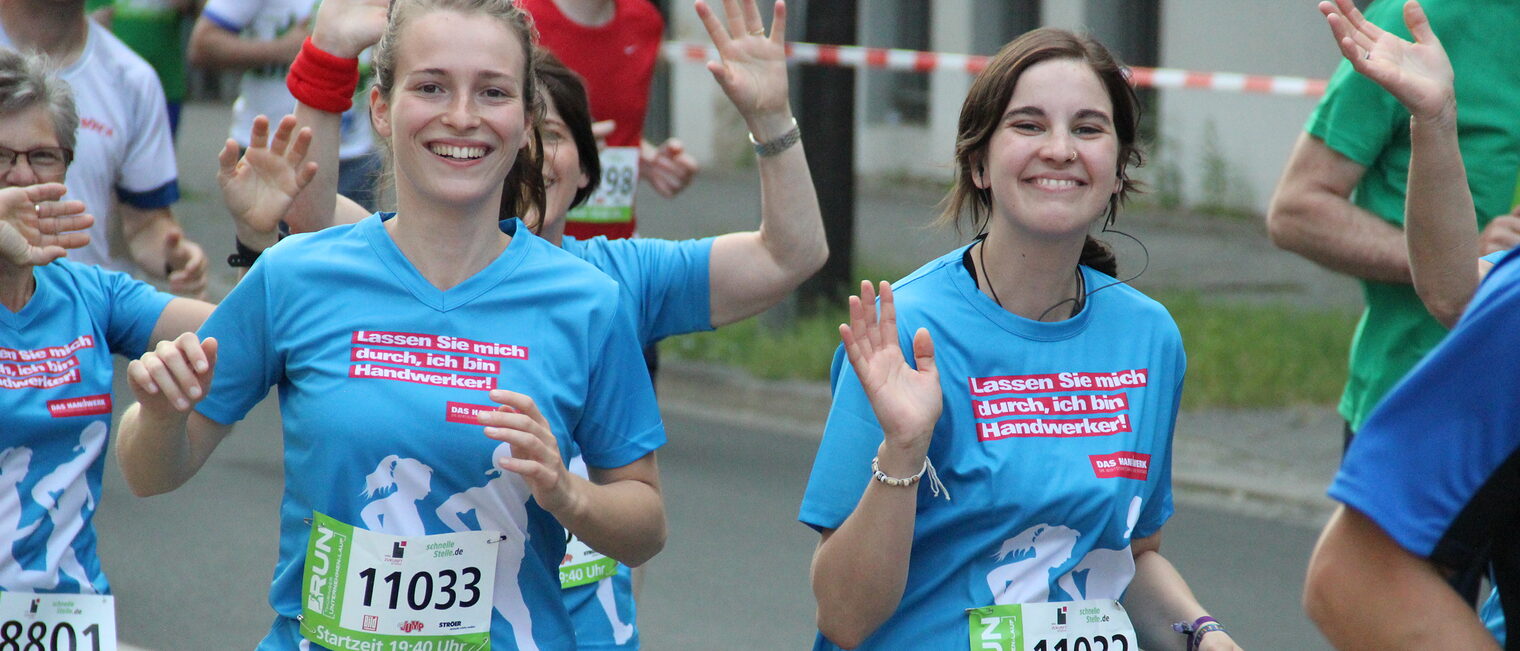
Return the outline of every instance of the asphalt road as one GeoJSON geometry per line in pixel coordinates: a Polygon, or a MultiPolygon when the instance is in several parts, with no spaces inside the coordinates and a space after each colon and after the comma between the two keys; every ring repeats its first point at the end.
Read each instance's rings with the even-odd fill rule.
{"type": "MultiPolygon", "coordinates": [[[[647,649],[799,649],[811,646],[813,603],[806,573],[817,535],[794,519],[816,442],[807,438],[736,426],[721,417],[695,419],[666,414],[671,442],[660,454],[670,525],[669,544],[650,566],[640,615],[647,649]]],[[[266,400],[215,453],[204,469],[183,488],[167,495],[140,500],[127,492],[113,461],[108,464],[105,496],[96,518],[101,538],[101,555],[118,599],[118,624],[122,641],[155,650],[252,648],[268,628],[272,616],[265,600],[275,555],[276,512],[282,488],[281,447],[274,400],[266,400]]],[[[1183,497],[1177,514],[1165,530],[1165,553],[1183,571],[1199,596],[1249,649],[1326,649],[1297,606],[1303,570],[1315,533],[1312,528],[1233,513],[1183,497]]]]}

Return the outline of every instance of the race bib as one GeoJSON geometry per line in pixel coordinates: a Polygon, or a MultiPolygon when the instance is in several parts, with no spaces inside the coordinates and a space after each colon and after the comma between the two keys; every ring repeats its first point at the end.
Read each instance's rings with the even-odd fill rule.
{"type": "Polygon", "coordinates": [[[638,179],[639,147],[608,147],[602,151],[599,158],[601,165],[601,180],[595,191],[583,204],[568,212],[566,219],[573,222],[622,223],[631,221],[634,196],[637,188],[638,179]]]}
{"type": "Polygon", "coordinates": [[[571,536],[567,542],[565,554],[559,572],[562,588],[566,589],[588,584],[615,576],[617,572],[617,562],[593,550],[578,538],[571,536]]]}
{"type": "Polygon", "coordinates": [[[409,537],[381,534],[348,525],[320,513],[314,513],[302,584],[303,611],[300,628],[302,637],[330,648],[347,651],[392,651],[489,650],[497,545],[505,538],[500,532],[476,531],[409,537]]]}
{"type": "Polygon", "coordinates": [[[61,594],[39,594],[19,592],[0,592],[0,650],[19,649],[46,651],[116,651],[117,645],[114,611],[114,597],[101,595],[61,594]]]}
{"type": "Polygon", "coordinates": [[[1122,605],[1113,600],[1089,600],[1071,602],[998,605],[968,609],[970,629],[970,648],[974,651],[1132,651],[1139,651],[1133,627],[1122,605]]]}

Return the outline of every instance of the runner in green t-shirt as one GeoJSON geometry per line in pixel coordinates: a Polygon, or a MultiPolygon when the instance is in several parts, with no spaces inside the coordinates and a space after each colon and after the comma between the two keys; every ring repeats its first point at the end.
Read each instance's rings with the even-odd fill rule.
{"type": "Polygon", "coordinates": [[[198,12],[203,0],[87,0],[86,10],[110,28],[112,32],[149,63],[156,72],[165,93],[172,136],[176,135],[181,107],[187,94],[185,43],[182,31],[188,20],[198,12]]]}
{"type": "MultiPolygon", "coordinates": [[[[1410,151],[1409,113],[1390,95],[1342,62],[1296,145],[1269,209],[1268,226],[1274,243],[1336,271],[1361,279],[1367,306],[1352,342],[1349,378],[1339,407],[1351,435],[1390,387],[1443,338],[1447,331],[1425,310],[1412,286],[1402,228],[1410,151]]],[[[1436,32],[1441,34],[1456,72],[1460,150],[1466,163],[1480,234],[1480,250],[1484,253],[1520,245],[1520,217],[1498,217],[1509,211],[1520,166],[1520,48],[1493,48],[1520,32],[1520,5],[1508,0],[1429,0],[1423,3],[1436,32]]],[[[1403,0],[1377,0],[1367,10],[1368,19],[1404,39],[1411,38],[1401,18],[1403,0]]]]}

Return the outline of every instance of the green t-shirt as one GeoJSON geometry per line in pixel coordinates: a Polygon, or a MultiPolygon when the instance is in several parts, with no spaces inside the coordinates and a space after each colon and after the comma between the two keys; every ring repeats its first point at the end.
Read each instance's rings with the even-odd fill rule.
{"type": "MultiPolygon", "coordinates": [[[[1495,46],[1511,42],[1520,31],[1520,3],[1513,0],[1424,0],[1423,5],[1455,68],[1459,140],[1480,227],[1510,209],[1520,171],[1520,48],[1495,46]]],[[[1343,61],[1330,80],[1325,95],[1308,120],[1306,130],[1334,150],[1367,167],[1351,198],[1354,204],[1402,227],[1411,146],[1408,114],[1396,99],[1343,61]]],[[[1387,391],[1447,334],[1445,329],[1428,314],[1410,285],[1363,281],[1366,308],[1352,341],[1348,379],[1339,411],[1356,430],[1387,391]]],[[[1403,0],[1376,0],[1365,13],[1375,24],[1406,39],[1411,39],[1402,19],[1403,0]]]]}
{"type": "Polygon", "coordinates": [[[188,17],[176,9],[166,0],[88,0],[86,9],[90,10],[114,4],[112,32],[149,63],[156,72],[163,87],[167,101],[171,103],[182,102],[187,94],[185,46],[182,35],[182,22],[188,17]]]}

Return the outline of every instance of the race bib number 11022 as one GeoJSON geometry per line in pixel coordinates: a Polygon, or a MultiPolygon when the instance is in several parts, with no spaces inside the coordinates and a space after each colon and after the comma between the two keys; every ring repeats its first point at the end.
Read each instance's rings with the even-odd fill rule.
{"type": "Polygon", "coordinates": [[[1138,651],[1133,627],[1122,605],[1113,600],[1089,600],[1073,602],[1012,604],[968,609],[970,632],[970,650],[975,651],[1132,651],[1138,651]]]}

